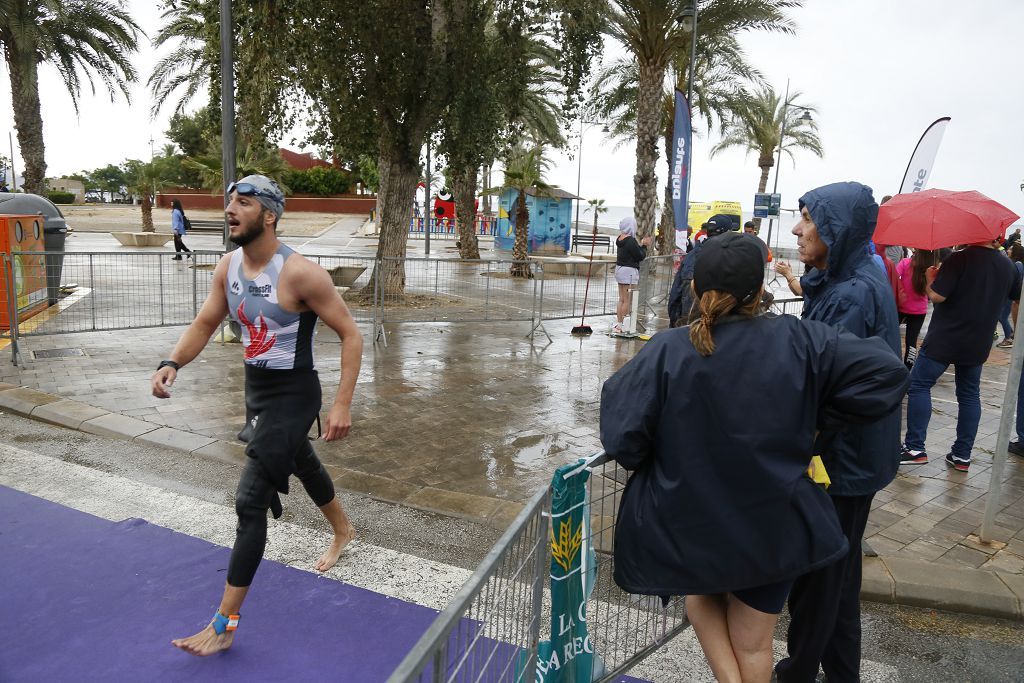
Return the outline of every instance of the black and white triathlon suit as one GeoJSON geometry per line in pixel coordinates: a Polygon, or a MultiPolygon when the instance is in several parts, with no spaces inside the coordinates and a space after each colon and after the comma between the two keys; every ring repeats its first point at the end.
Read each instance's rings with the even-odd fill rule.
{"type": "Polygon", "coordinates": [[[318,508],[334,499],[334,485],[309,444],[308,433],[321,408],[321,389],[313,358],[312,340],[317,316],[312,311],[299,313],[283,310],[278,301],[278,283],[286,261],[295,251],[282,244],[261,273],[252,279],[246,277],[243,265],[243,249],[237,249],[231,254],[226,285],[227,300],[231,316],[241,326],[244,351],[246,413],[253,430],[246,449],[248,460],[235,494],[239,525],[227,577],[229,585],[243,587],[251,583],[266,544],[266,513],[269,508],[277,519],[282,513],[279,493],[288,494],[288,477],[295,473],[318,508]]]}

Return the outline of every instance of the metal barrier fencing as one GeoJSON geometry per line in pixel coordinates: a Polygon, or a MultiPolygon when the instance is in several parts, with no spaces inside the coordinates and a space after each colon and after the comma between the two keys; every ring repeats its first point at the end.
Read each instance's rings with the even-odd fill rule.
{"type": "MultiPolygon", "coordinates": [[[[451,239],[458,239],[458,230],[455,218],[438,218],[432,217],[426,223],[432,238],[451,239]]],[[[474,233],[478,236],[494,236],[497,232],[497,217],[477,215],[474,222],[474,233]]],[[[424,234],[424,219],[420,215],[410,218],[409,235],[414,236],[424,234]]]]}
{"type": "MultiPolygon", "coordinates": [[[[531,336],[543,321],[581,316],[585,297],[588,317],[614,314],[618,296],[611,262],[535,259],[520,263],[507,259],[473,260],[422,258],[384,258],[305,254],[328,271],[358,322],[373,323],[375,337],[381,338],[382,323],[532,321],[531,336]],[[374,278],[380,264],[392,268],[404,268],[404,286],[402,295],[385,294],[374,278]],[[532,278],[513,277],[510,272],[514,265],[530,267],[532,278]]],[[[5,257],[6,268],[14,274],[4,280],[17,291],[15,309],[8,317],[15,325],[0,324],[10,334],[26,336],[181,325],[191,323],[210,291],[214,268],[223,254],[217,251],[197,251],[179,261],[169,252],[120,252],[16,252],[5,257]]],[[[640,286],[650,307],[667,293],[671,280],[671,257],[653,257],[641,272],[640,286]]]]}
{"type": "MultiPolygon", "coordinates": [[[[535,495],[452,600],[388,679],[390,683],[422,683],[536,680],[537,644],[543,637],[540,626],[550,623],[550,594],[546,587],[550,561],[550,485],[535,495]]],[[[616,678],[688,626],[684,598],[674,597],[665,605],[660,598],[627,594],[617,587],[612,578],[614,567],[612,548],[619,502],[628,474],[602,453],[591,460],[592,475],[588,483],[591,519],[589,541],[597,552],[597,579],[586,608],[588,630],[595,651],[603,661],[604,672],[592,672],[591,679],[604,682],[616,678]]]]}
{"type": "Polygon", "coordinates": [[[804,302],[803,298],[795,298],[775,299],[771,307],[771,311],[780,315],[786,314],[799,317],[802,313],[804,302]]]}
{"type": "Polygon", "coordinates": [[[536,263],[507,260],[466,260],[415,258],[386,258],[381,259],[386,268],[404,267],[404,292],[399,295],[380,292],[378,298],[381,322],[445,322],[530,321],[536,318],[538,290],[538,278],[511,277],[510,271],[513,265],[532,266],[536,274],[536,263]]]}
{"type": "Polygon", "coordinates": [[[595,260],[591,263],[579,261],[564,262],[553,259],[537,261],[540,292],[539,300],[542,307],[537,316],[543,320],[578,318],[583,315],[584,299],[586,299],[586,317],[592,317],[615,314],[618,297],[618,293],[614,275],[614,262],[595,260]]]}

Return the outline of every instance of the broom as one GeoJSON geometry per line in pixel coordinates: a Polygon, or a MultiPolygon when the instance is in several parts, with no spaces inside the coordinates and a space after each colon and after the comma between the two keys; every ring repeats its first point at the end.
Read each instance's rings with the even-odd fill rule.
{"type": "MultiPolygon", "coordinates": [[[[594,250],[596,244],[596,240],[592,239],[592,245],[590,258],[588,264],[585,292],[580,325],[572,327],[570,334],[577,336],[586,336],[590,335],[594,332],[590,326],[585,324],[585,315],[593,262],[594,250]]],[[[596,232],[596,219],[595,221],[595,234],[596,232]]]]}

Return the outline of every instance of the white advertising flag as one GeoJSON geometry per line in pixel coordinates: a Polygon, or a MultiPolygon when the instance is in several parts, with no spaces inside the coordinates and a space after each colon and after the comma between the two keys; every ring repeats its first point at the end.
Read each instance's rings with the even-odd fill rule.
{"type": "Polygon", "coordinates": [[[947,125],[951,117],[943,117],[932,123],[925,131],[918,143],[913,153],[900,186],[899,194],[921,191],[926,188],[931,174],[933,165],[947,125]]]}

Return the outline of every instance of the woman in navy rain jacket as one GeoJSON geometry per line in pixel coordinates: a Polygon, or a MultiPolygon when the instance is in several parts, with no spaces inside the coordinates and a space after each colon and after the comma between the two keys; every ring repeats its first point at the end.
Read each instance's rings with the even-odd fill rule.
{"type": "Polygon", "coordinates": [[[771,635],[793,579],[808,571],[835,561],[849,550],[828,495],[806,475],[818,432],[830,433],[850,423],[870,421],[894,411],[905,391],[909,375],[900,360],[881,339],[859,339],[826,324],[758,314],[764,267],[763,244],[749,235],[727,234],[705,243],[692,288],[702,317],[689,326],[660,332],[602,387],[601,437],[606,452],[632,473],[622,498],[615,538],[615,582],[629,592],[661,596],[687,595],[688,614],[718,681],[769,681],[772,662],[771,635]]]}

